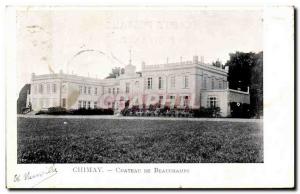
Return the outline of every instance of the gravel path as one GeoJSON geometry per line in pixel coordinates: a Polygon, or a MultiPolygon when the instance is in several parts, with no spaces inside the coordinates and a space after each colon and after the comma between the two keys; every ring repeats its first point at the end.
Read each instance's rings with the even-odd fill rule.
{"type": "Polygon", "coordinates": [[[137,119],[146,120],[179,120],[198,121],[219,121],[238,122],[249,122],[262,123],[264,119],[251,119],[231,118],[196,118],[170,117],[132,117],[128,116],[124,117],[124,116],[104,115],[30,115],[26,114],[28,115],[18,115],[18,117],[23,118],[67,118],[86,119],[107,119],[126,120],[139,120],[137,119]]]}

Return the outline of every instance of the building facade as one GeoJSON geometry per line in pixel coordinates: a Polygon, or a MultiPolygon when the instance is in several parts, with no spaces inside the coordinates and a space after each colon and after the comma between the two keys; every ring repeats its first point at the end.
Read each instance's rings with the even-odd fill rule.
{"type": "Polygon", "coordinates": [[[204,63],[203,60],[198,60],[198,56],[194,56],[191,61],[183,61],[175,63],[148,65],[142,62],[142,68],[141,72],[136,72],[136,67],[130,63],[124,67],[124,72],[116,76],[116,78],[102,79],[98,79],[74,75],[66,74],[61,71],[56,74],[36,75],[32,73],[31,84],[31,89],[28,95],[28,100],[27,104],[31,104],[33,110],[37,111],[45,108],[61,106],[67,109],[90,108],[112,108],[121,109],[127,101],[130,105],[149,106],[152,104],[157,104],[180,108],[188,107],[192,109],[196,109],[202,107],[220,107],[222,116],[230,116],[230,102],[245,103],[250,104],[249,90],[246,92],[229,89],[227,80],[228,74],[228,69],[225,69],[204,63]]]}

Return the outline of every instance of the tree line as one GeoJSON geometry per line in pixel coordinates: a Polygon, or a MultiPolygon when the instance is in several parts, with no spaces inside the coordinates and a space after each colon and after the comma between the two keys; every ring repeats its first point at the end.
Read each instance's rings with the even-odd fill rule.
{"type": "Polygon", "coordinates": [[[257,53],[249,52],[248,53],[242,52],[229,53],[230,59],[223,65],[229,67],[228,78],[229,84],[229,88],[243,91],[247,91],[247,87],[251,88],[250,89],[250,109],[253,116],[259,117],[263,115],[263,51],[257,53]]]}

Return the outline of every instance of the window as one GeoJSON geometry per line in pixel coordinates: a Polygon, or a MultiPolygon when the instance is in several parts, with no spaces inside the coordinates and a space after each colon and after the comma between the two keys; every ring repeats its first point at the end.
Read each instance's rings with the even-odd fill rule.
{"type": "Polygon", "coordinates": [[[203,81],[203,89],[207,89],[207,80],[206,76],[204,76],[203,81]]]}
{"type": "Polygon", "coordinates": [[[119,88],[117,88],[117,94],[119,94],[119,88]]]}
{"type": "Polygon", "coordinates": [[[45,108],[49,107],[49,99],[45,99],[44,102],[44,107],[47,107],[45,108]]]}
{"type": "Polygon", "coordinates": [[[113,88],[113,94],[115,94],[115,88],[113,88]]]}
{"type": "Polygon", "coordinates": [[[188,88],[189,86],[189,81],[188,76],[184,76],[184,88],[188,88]]]}
{"type": "Polygon", "coordinates": [[[172,76],[171,79],[171,88],[175,88],[175,76],[172,76]]]}
{"type": "Polygon", "coordinates": [[[184,96],[184,103],[183,104],[185,107],[189,105],[189,96],[184,96]]]}
{"type": "Polygon", "coordinates": [[[86,101],[83,101],[83,108],[86,108],[86,101]]]}
{"type": "Polygon", "coordinates": [[[111,88],[108,88],[108,92],[110,95],[111,91],[111,88]]]}
{"type": "Polygon", "coordinates": [[[160,107],[163,101],[163,96],[159,96],[159,105],[160,107]]]}
{"type": "Polygon", "coordinates": [[[88,101],[88,109],[92,108],[91,107],[91,103],[92,102],[88,101]]]}
{"type": "Polygon", "coordinates": [[[96,96],[98,93],[98,88],[95,88],[94,93],[96,96]]]}
{"type": "Polygon", "coordinates": [[[39,87],[39,93],[42,94],[43,92],[43,84],[40,84],[39,87]]]}
{"type": "Polygon", "coordinates": [[[62,106],[65,107],[66,107],[66,98],[63,98],[62,101],[62,106]]]}
{"type": "Polygon", "coordinates": [[[97,101],[95,101],[94,104],[94,109],[97,109],[97,101]]]}
{"type": "Polygon", "coordinates": [[[222,89],[222,82],[223,81],[219,80],[219,89],[222,89]]]}
{"type": "Polygon", "coordinates": [[[87,88],[88,87],[84,86],[84,94],[88,93],[87,92],[87,88]]]}
{"type": "Polygon", "coordinates": [[[78,101],[78,108],[79,110],[82,106],[81,102],[83,101],[78,101]]]}
{"type": "Polygon", "coordinates": [[[91,94],[91,87],[88,87],[88,94],[91,94]]]}
{"type": "Polygon", "coordinates": [[[56,84],[53,84],[52,87],[52,92],[55,93],[56,93],[56,84]]]}
{"type": "Polygon", "coordinates": [[[161,89],[162,89],[162,77],[159,77],[158,80],[158,88],[161,89]]]}
{"type": "Polygon", "coordinates": [[[126,88],[125,92],[128,93],[129,93],[130,87],[130,83],[126,83],[126,88]]]}
{"type": "Polygon", "coordinates": [[[174,106],[175,104],[175,96],[170,96],[170,102],[171,106],[174,106]]]}
{"type": "Polygon", "coordinates": [[[66,93],[66,85],[63,84],[62,87],[62,93],[66,93]]]}
{"type": "Polygon", "coordinates": [[[47,84],[47,94],[50,94],[50,84],[47,84]]]}
{"type": "Polygon", "coordinates": [[[79,93],[82,94],[82,86],[79,86],[79,93]]]}
{"type": "Polygon", "coordinates": [[[215,81],[213,77],[212,80],[212,89],[215,89],[215,81]]]}
{"type": "Polygon", "coordinates": [[[136,81],[135,83],[135,87],[138,88],[139,86],[139,81],[136,81]]]}
{"type": "Polygon", "coordinates": [[[213,108],[217,107],[217,98],[215,97],[208,97],[208,103],[207,101],[208,105],[209,108],[213,108]]]}
{"type": "Polygon", "coordinates": [[[147,89],[152,89],[152,78],[148,78],[147,81],[147,89]]]}

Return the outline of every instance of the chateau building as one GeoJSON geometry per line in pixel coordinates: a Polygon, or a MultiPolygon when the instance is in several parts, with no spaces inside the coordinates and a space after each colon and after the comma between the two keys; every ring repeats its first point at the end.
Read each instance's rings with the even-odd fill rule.
{"type": "Polygon", "coordinates": [[[38,110],[51,107],[61,106],[67,109],[90,108],[110,108],[121,109],[125,102],[130,102],[131,105],[148,106],[151,104],[157,104],[180,108],[188,107],[194,109],[202,107],[220,107],[222,116],[230,116],[230,102],[245,103],[250,104],[249,90],[246,92],[229,89],[227,80],[228,74],[228,68],[225,69],[204,63],[202,58],[198,61],[198,56],[194,56],[193,60],[174,63],[147,65],[143,62],[141,72],[136,72],[136,67],[129,62],[125,67],[123,72],[115,77],[117,78],[99,79],[68,74],[61,72],[52,74],[38,75],[32,74],[31,83],[31,88],[27,98],[27,106],[30,102],[33,110],[38,110]]]}

